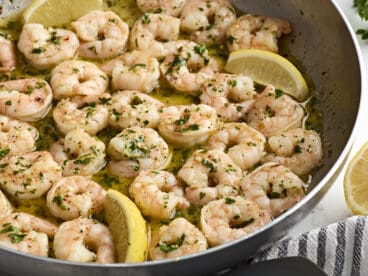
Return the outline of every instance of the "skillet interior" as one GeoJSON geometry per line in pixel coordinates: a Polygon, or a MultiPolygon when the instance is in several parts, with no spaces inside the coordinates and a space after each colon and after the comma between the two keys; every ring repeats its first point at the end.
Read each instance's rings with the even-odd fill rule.
{"type": "Polygon", "coordinates": [[[352,142],[351,136],[358,113],[362,88],[361,69],[356,48],[349,30],[333,4],[328,0],[311,1],[295,0],[234,0],[235,5],[245,12],[276,16],[286,18],[292,22],[295,35],[289,39],[288,44],[290,51],[304,65],[306,74],[312,79],[316,89],[315,93],[323,113],[323,130],[324,158],[323,165],[315,175],[311,184],[311,190],[304,200],[261,230],[245,238],[209,250],[194,257],[190,256],[177,261],[165,261],[126,265],[127,264],[115,265],[73,264],[53,259],[30,257],[15,251],[0,249],[0,271],[20,275],[24,274],[31,275],[144,275],[196,275],[215,272],[247,259],[258,249],[285,235],[289,228],[309,212],[327,190],[347,154],[352,142]]]}

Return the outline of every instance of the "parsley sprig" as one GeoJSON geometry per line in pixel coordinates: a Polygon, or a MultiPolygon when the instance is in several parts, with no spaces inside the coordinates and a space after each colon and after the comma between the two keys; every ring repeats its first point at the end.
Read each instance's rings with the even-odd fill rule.
{"type": "MultiPolygon", "coordinates": [[[[354,6],[357,10],[360,17],[365,20],[368,20],[368,0],[354,0],[354,6]]],[[[362,36],[360,37],[364,40],[368,39],[368,29],[358,29],[355,33],[362,36]]]]}

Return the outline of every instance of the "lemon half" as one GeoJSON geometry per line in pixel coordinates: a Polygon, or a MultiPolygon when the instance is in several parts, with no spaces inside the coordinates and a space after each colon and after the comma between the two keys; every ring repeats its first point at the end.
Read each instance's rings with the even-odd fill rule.
{"type": "Polygon", "coordinates": [[[87,13],[93,10],[102,10],[103,0],[34,0],[24,11],[22,15],[22,19],[23,23],[39,23],[47,27],[53,26],[57,26],[69,23],[87,13]]]}
{"type": "Polygon", "coordinates": [[[148,245],[147,225],[138,208],[128,197],[117,191],[110,189],[107,193],[104,203],[105,209],[105,215],[113,238],[118,259],[118,262],[132,263],[145,261],[147,253],[148,245]]]}
{"type": "Polygon", "coordinates": [[[258,83],[264,85],[272,85],[297,99],[299,102],[304,100],[309,96],[308,86],[302,75],[292,63],[283,57],[279,55],[269,51],[251,49],[247,50],[243,49],[231,53],[226,64],[225,69],[228,72],[235,74],[243,74],[248,76],[258,83]]]}
{"type": "Polygon", "coordinates": [[[353,158],[349,163],[346,170],[344,178],[344,189],[345,199],[349,207],[355,214],[367,216],[368,214],[368,142],[366,142],[356,154],[353,158]]]}

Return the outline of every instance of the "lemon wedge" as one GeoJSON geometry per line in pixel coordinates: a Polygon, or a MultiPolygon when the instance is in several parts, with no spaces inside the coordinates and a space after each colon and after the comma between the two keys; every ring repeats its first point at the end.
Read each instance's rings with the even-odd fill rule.
{"type": "Polygon", "coordinates": [[[145,261],[147,253],[148,245],[147,225],[138,208],[130,199],[118,191],[110,189],[107,193],[104,203],[105,209],[105,215],[114,241],[118,262],[132,263],[145,261]]]}
{"type": "Polygon", "coordinates": [[[69,23],[87,13],[93,10],[102,10],[103,0],[77,0],[79,1],[71,0],[34,0],[24,11],[22,15],[22,19],[23,23],[38,23],[42,24],[46,27],[63,25],[69,23]]]}
{"type": "Polygon", "coordinates": [[[272,85],[277,88],[292,96],[299,101],[303,101],[307,98],[309,93],[307,84],[301,73],[298,70],[290,61],[279,55],[268,51],[251,49],[249,50],[243,49],[231,53],[226,64],[225,69],[228,72],[235,74],[243,74],[249,76],[256,82],[263,85],[272,85]]]}
{"type": "Polygon", "coordinates": [[[356,154],[353,158],[349,163],[344,177],[344,191],[346,203],[353,212],[358,215],[362,215],[367,216],[368,214],[368,156],[368,142],[366,142],[356,154]]]}

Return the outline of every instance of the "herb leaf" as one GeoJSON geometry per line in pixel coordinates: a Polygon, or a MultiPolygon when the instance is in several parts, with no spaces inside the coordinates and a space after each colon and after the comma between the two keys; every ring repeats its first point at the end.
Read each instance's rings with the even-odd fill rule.
{"type": "Polygon", "coordinates": [[[357,35],[361,35],[361,39],[363,40],[367,40],[368,38],[368,30],[362,29],[358,29],[356,32],[357,35]]]}
{"type": "Polygon", "coordinates": [[[4,149],[0,149],[0,158],[2,158],[6,156],[10,151],[10,148],[6,148],[4,149]]]}
{"type": "Polygon", "coordinates": [[[11,233],[7,235],[11,238],[11,242],[14,243],[18,243],[22,241],[26,235],[27,234],[11,233]]]}
{"type": "Polygon", "coordinates": [[[160,250],[166,253],[173,251],[177,249],[182,245],[185,238],[185,234],[181,234],[183,235],[175,241],[176,242],[172,244],[165,242],[163,242],[159,243],[160,250]]]}
{"type": "Polygon", "coordinates": [[[367,20],[368,20],[368,0],[354,0],[354,7],[357,9],[358,13],[362,19],[367,20]]]}
{"type": "Polygon", "coordinates": [[[235,203],[235,200],[232,198],[225,198],[225,203],[229,205],[235,203]]]}

